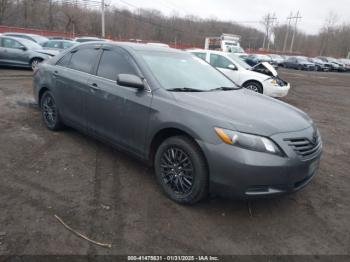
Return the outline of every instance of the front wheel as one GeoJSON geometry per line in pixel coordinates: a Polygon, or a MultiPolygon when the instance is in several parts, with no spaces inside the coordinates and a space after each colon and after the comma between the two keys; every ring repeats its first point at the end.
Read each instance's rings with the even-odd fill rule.
{"type": "Polygon", "coordinates": [[[205,198],[208,193],[208,171],[204,157],[201,151],[195,143],[190,139],[184,136],[175,136],[167,139],[161,144],[157,150],[154,161],[155,171],[156,177],[164,192],[169,198],[178,203],[183,204],[193,204],[205,198]]]}
{"type": "Polygon", "coordinates": [[[243,86],[245,88],[258,93],[262,94],[263,92],[263,88],[261,84],[257,82],[253,81],[248,81],[250,82],[246,82],[243,86]]]}
{"type": "Polygon", "coordinates": [[[35,70],[39,63],[41,63],[43,60],[39,58],[36,58],[32,59],[30,64],[33,71],[34,70],[35,70]]]}
{"type": "Polygon", "coordinates": [[[59,112],[58,108],[56,104],[53,96],[51,92],[50,91],[46,91],[42,96],[40,103],[42,115],[43,120],[48,129],[56,131],[60,129],[64,126],[63,125],[60,119],[59,112]]]}

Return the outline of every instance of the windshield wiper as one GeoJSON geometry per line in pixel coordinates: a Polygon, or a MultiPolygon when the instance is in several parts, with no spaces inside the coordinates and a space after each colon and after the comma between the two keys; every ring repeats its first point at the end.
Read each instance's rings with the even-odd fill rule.
{"type": "Polygon", "coordinates": [[[219,87],[217,88],[211,89],[208,91],[226,91],[235,90],[238,88],[230,87],[219,87]]]}
{"type": "Polygon", "coordinates": [[[183,88],[177,88],[167,89],[167,91],[178,92],[204,92],[204,90],[197,89],[185,87],[181,87],[183,88]]]}

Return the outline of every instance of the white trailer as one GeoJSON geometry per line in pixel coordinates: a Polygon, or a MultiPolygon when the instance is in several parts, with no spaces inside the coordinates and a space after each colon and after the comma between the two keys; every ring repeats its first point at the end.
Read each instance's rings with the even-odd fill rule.
{"type": "Polygon", "coordinates": [[[231,52],[231,48],[235,47],[240,47],[240,42],[241,36],[232,34],[222,34],[221,36],[217,37],[206,37],[205,42],[205,47],[203,47],[207,50],[214,50],[226,52],[231,52]]]}

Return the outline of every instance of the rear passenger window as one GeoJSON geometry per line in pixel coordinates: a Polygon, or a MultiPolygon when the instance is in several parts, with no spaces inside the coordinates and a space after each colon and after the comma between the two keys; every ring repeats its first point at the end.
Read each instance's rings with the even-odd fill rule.
{"type": "Polygon", "coordinates": [[[98,69],[97,74],[98,76],[109,79],[115,81],[116,81],[118,74],[132,74],[137,75],[136,69],[135,68],[132,63],[130,56],[124,52],[112,50],[105,50],[102,55],[98,69]]]}
{"type": "Polygon", "coordinates": [[[83,49],[79,49],[77,52],[73,53],[73,54],[68,67],[76,70],[88,73],[91,73],[92,68],[97,58],[99,50],[98,49],[90,48],[85,48],[83,49]]]}
{"type": "Polygon", "coordinates": [[[60,59],[56,64],[57,65],[65,67],[67,67],[69,63],[72,56],[72,53],[69,53],[67,54],[60,59]]]}

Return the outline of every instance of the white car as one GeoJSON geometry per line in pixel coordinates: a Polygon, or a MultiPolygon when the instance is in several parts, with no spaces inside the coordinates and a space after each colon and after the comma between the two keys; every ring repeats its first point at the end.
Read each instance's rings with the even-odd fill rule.
{"type": "Polygon", "coordinates": [[[287,95],[290,89],[290,84],[280,78],[276,70],[268,62],[264,62],[254,67],[249,66],[236,55],[231,53],[216,51],[197,49],[187,51],[193,54],[211,64],[223,73],[238,85],[256,92],[273,97],[283,97],[287,95]]]}

